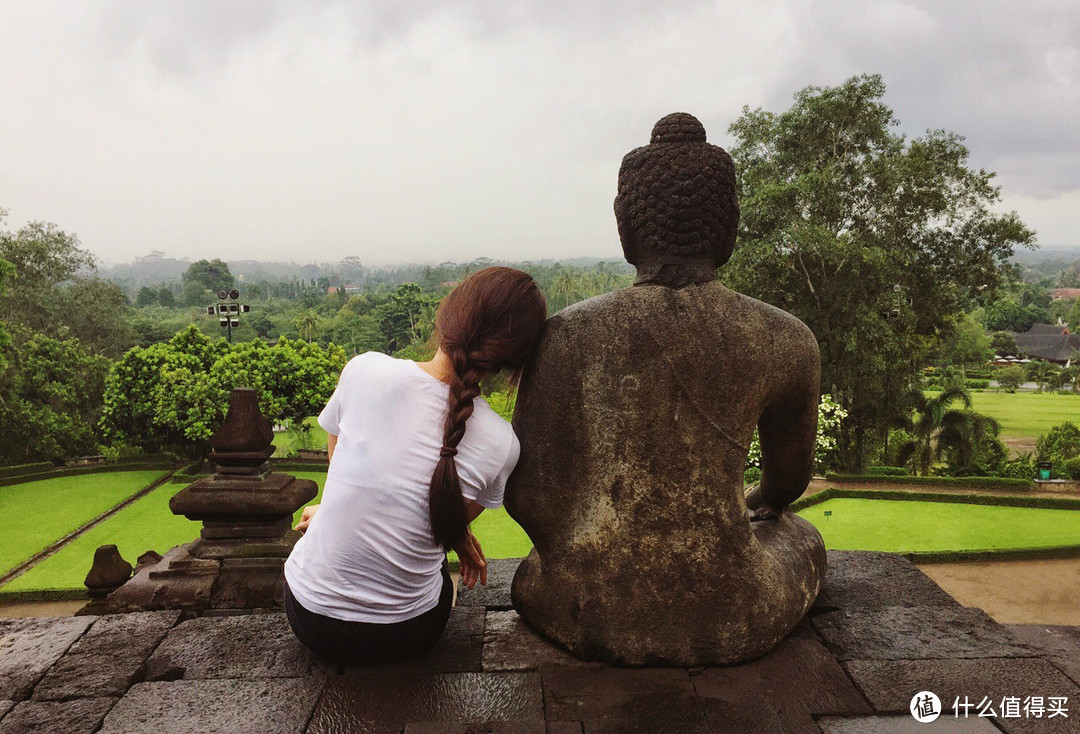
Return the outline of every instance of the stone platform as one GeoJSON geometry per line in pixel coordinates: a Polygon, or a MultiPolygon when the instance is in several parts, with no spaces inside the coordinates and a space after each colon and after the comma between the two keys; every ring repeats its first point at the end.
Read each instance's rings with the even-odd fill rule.
{"type": "Polygon", "coordinates": [[[622,669],[577,660],[534,635],[510,607],[509,586],[517,561],[494,561],[488,587],[461,592],[444,638],[429,656],[409,663],[346,669],[318,662],[293,638],[282,613],[187,618],[177,610],[103,616],[0,620],[0,734],[35,731],[62,734],[284,733],[527,734],[762,732],[789,734],[839,734],[905,732],[1080,732],[1080,627],[1000,626],[978,609],[963,607],[901,556],[880,553],[830,552],[826,586],[808,618],[766,657],[737,667],[622,669]],[[1003,697],[1068,697],[1068,718],[1013,718],[998,709],[1003,697]],[[947,710],[934,724],[919,724],[907,712],[914,693],[925,690],[937,693],[947,710]],[[955,719],[952,701],[966,697],[975,705],[990,697],[997,717],[955,719]]]}

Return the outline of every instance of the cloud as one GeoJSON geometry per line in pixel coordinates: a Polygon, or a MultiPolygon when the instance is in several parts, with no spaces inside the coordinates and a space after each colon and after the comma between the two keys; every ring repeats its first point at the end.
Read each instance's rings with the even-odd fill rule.
{"type": "Polygon", "coordinates": [[[758,4],[688,1],[674,3],[476,2],[446,5],[408,0],[391,2],[136,2],[17,5],[0,31],[0,77],[10,113],[0,116],[0,204],[12,209],[12,222],[33,218],[56,221],[109,262],[160,249],[177,256],[333,260],[352,254],[372,262],[504,257],[619,256],[611,205],[622,154],[646,141],[653,121],[676,109],[698,114],[718,144],[744,104],[782,110],[802,86],[835,84],[856,73],[882,71],[889,87],[888,100],[910,134],[942,127],[966,134],[975,164],[999,172],[1006,201],[1034,202],[1032,226],[1080,243],[1076,218],[1062,194],[1078,188],[1077,12],[1073,3],[961,3],[764,0],[758,4]]]}

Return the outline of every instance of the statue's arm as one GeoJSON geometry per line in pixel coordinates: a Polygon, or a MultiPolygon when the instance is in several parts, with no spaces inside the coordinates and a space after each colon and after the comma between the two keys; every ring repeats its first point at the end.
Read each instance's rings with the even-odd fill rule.
{"type": "Polygon", "coordinates": [[[804,325],[805,336],[797,353],[792,355],[774,398],[767,406],[758,423],[762,474],[756,503],[766,505],[762,510],[779,510],[802,496],[812,476],[818,412],[820,373],[820,358],[816,342],[804,325]]]}

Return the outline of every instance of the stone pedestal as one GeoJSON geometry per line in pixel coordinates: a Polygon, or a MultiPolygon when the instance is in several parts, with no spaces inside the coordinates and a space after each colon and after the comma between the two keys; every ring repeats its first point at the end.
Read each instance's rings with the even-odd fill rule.
{"type": "Polygon", "coordinates": [[[317,483],[271,472],[268,460],[273,451],[271,426],[260,413],[255,390],[240,387],[233,392],[225,421],[210,442],[215,473],[182,489],[169,502],[173,512],[204,524],[198,540],[172,549],[159,562],[140,565],[132,579],[102,599],[96,600],[79,612],[93,614],[159,609],[182,609],[197,612],[214,610],[218,613],[280,606],[283,564],[300,535],[291,529],[293,513],[317,495],[317,483]]]}

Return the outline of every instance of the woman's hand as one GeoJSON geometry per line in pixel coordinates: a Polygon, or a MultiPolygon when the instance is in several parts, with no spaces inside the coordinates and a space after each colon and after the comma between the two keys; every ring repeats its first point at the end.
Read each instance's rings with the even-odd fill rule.
{"type": "Polygon", "coordinates": [[[473,589],[478,580],[482,585],[486,585],[487,576],[486,559],[478,541],[471,531],[467,530],[465,539],[453,549],[458,554],[461,582],[466,588],[473,589]]]}
{"type": "Polygon", "coordinates": [[[302,533],[306,531],[312,519],[320,508],[320,504],[313,504],[304,508],[300,521],[296,525],[294,529],[302,533]]]}

